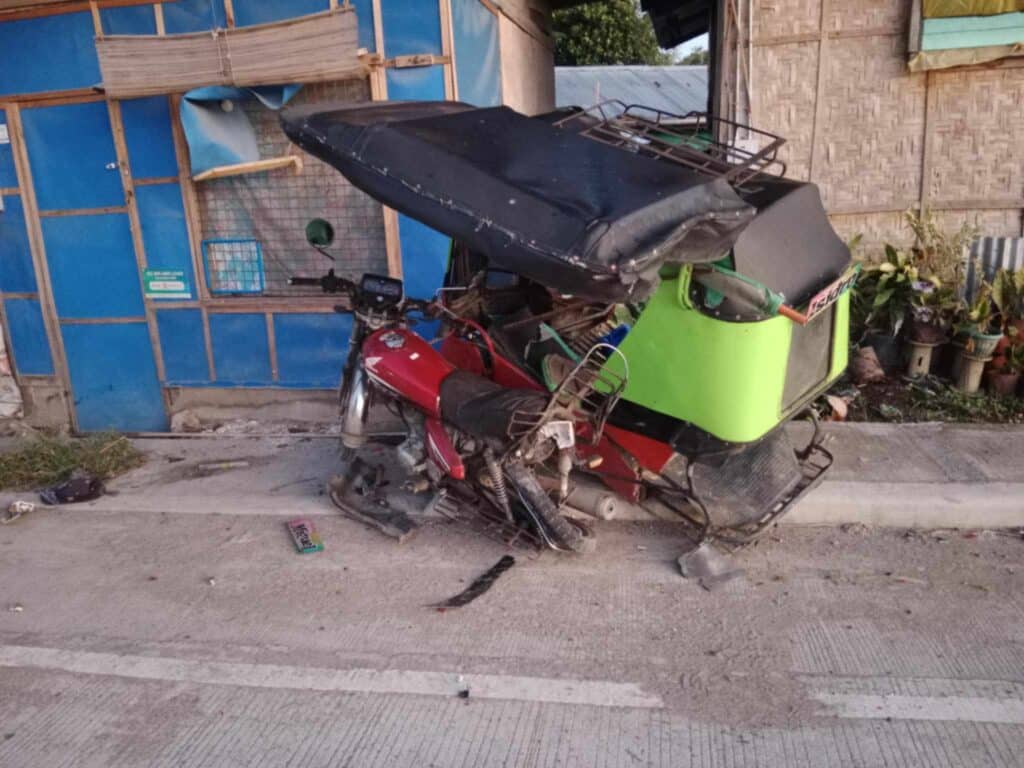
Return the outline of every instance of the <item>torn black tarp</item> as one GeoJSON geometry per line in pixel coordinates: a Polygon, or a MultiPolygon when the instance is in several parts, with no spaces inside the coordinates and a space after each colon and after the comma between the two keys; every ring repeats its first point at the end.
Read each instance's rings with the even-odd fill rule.
{"type": "Polygon", "coordinates": [[[299,146],[339,169],[352,183],[380,201],[487,255],[492,265],[531,277],[557,291],[597,301],[639,300],[656,286],[658,269],[666,262],[693,263],[714,261],[725,255],[755,211],[724,181],[598,143],[503,107],[477,109],[454,102],[390,102],[372,105],[302,108],[286,111],[281,118],[284,131],[299,146]]]}
{"type": "Polygon", "coordinates": [[[472,582],[467,588],[458,594],[442,602],[429,606],[442,610],[461,607],[471,602],[489,590],[500,576],[515,564],[515,558],[510,555],[505,555],[491,568],[472,582]]]}

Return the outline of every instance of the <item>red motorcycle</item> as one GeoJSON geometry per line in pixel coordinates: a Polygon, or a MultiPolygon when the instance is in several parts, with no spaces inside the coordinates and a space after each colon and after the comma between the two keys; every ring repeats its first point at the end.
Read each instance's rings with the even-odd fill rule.
{"type": "MultiPolygon", "coordinates": [[[[482,503],[484,517],[496,518],[512,529],[525,529],[550,548],[582,552],[594,549],[594,538],[582,523],[564,516],[560,509],[569,494],[569,475],[574,469],[595,464],[576,448],[578,438],[596,446],[601,440],[604,424],[625,386],[625,379],[610,376],[601,369],[608,355],[619,353],[611,346],[598,344],[566,375],[554,392],[546,392],[526,376],[510,385],[456,366],[410,328],[415,319],[447,314],[448,324],[490,345],[486,332],[472,321],[459,319],[440,304],[404,297],[402,280],[366,273],[358,285],[329,271],[323,278],[292,277],[291,285],[319,286],[324,292],[346,295],[349,303],[335,308],[354,317],[348,357],[343,372],[341,437],[349,470],[358,464],[357,451],[374,438],[366,427],[372,404],[384,405],[403,420],[407,433],[394,452],[406,473],[405,490],[416,492],[434,491],[437,497],[482,503]]],[[[348,482],[332,486],[332,499],[344,510],[352,505],[343,500],[348,482]]]]}

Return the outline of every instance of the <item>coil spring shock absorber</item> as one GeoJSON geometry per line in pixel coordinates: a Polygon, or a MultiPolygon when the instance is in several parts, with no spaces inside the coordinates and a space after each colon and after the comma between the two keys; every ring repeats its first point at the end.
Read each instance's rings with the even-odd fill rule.
{"type": "Polygon", "coordinates": [[[513,521],[508,495],[503,472],[490,446],[485,446],[483,453],[484,461],[491,479],[493,487],[492,489],[497,502],[509,521],[513,521]]]}

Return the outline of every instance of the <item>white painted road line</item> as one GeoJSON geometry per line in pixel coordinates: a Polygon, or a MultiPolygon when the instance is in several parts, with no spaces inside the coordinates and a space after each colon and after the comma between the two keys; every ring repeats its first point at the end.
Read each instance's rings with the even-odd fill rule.
{"type": "Polygon", "coordinates": [[[930,696],[851,694],[840,694],[820,692],[812,694],[813,698],[833,708],[832,714],[842,718],[863,719],[882,719],[928,721],[960,721],[980,723],[1015,724],[1024,724],[1024,702],[1020,699],[998,699],[957,696],[942,697],[930,696]]]}
{"type": "Polygon", "coordinates": [[[210,661],[112,654],[14,645],[0,645],[0,667],[36,668],[94,675],[105,675],[139,679],[252,687],[323,691],[451,696],[466,688],[473,698],[525,701],[607,707],[642,708],[661,708],[665,705],[659,696],[647,694],[635,684],[600,681],[477,674],[406,670],[338,669],[210,661]]]}

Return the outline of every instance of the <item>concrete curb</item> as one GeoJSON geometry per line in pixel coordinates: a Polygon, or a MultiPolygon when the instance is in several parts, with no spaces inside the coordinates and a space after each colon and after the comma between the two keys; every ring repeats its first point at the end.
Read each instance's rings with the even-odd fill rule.
{"type": "Polygon", "coordinates": [[[825,481],[796,506],[783,520],[787,524],[828,524],[861,523],[878,526],[933,528],[998,528],[1024,525],[1024,483],[874,483],[839,481],[825,481]]]}

